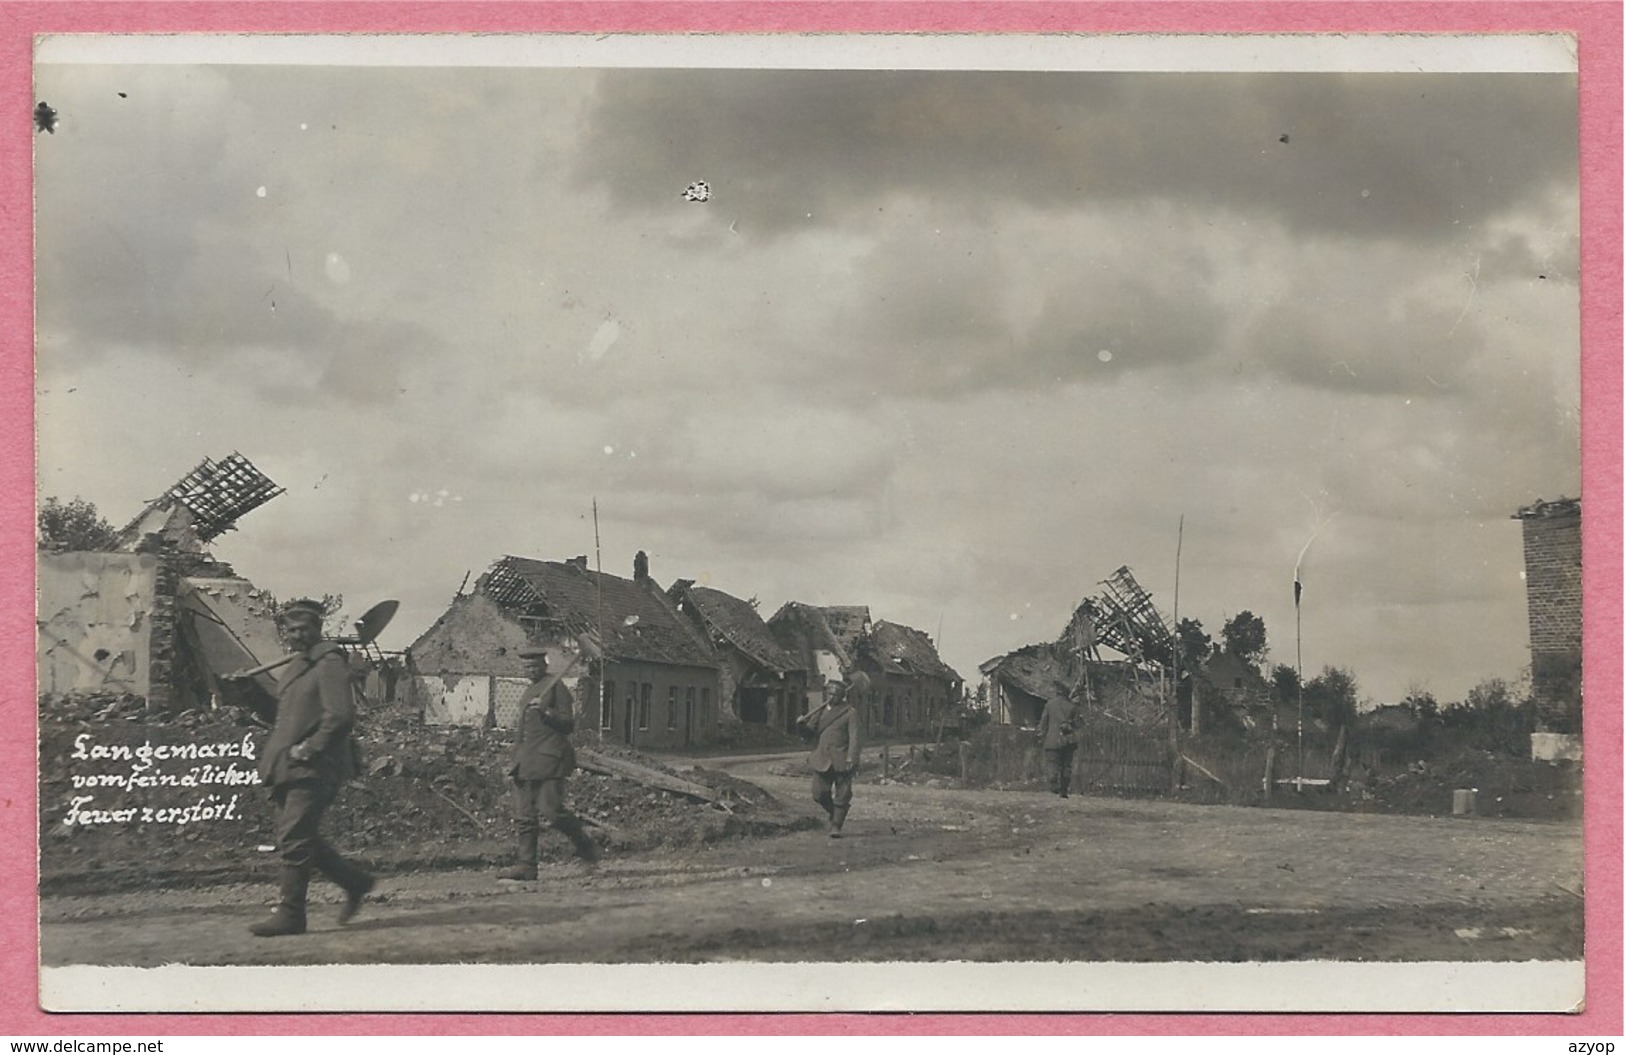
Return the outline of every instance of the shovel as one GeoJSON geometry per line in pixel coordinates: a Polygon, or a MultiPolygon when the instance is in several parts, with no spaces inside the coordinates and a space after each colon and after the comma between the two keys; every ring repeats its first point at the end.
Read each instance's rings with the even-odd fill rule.
{"type": "MultiPolygon", "coordinates": [[[[331,638],[334,644],[364,646],[373,642],[393,618],[399,606],[399,601],[387,600],[378,603],[366,611],[356,622],[356,634],[352,637],[331,638]]],[[[250,678],[285,665],[301,654],[295,652],[260,666],[223,675],[223,680],[240,680],[250,678]]]]}

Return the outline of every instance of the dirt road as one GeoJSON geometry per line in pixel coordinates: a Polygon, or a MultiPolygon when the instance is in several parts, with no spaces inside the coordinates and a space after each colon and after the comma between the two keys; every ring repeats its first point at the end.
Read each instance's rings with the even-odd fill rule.
{"type": "MultiPolygon", "coordinates": [[[[42,963],[53,965],[674,963],[811,960],[1261,961],[1327,959],[1383,961],[1577,959],[1581,954],[1581,839],[1578,824],[1321,813],[870,784],[860,786],[844,840],[814,831],[609,858],[594,875],[573,864],[545,867],[538,882],[514,887],[473,871],[387,875],[360,917],[343,929],[335,925],[336,891],[317,885],[310,935],[256,940],[246,928],[266,911],[275,891],[263,884],[46,899],[42,905],[42,963]]],[[[803,780],[782,762],[711,760],[810,813],[803,780]]]]}

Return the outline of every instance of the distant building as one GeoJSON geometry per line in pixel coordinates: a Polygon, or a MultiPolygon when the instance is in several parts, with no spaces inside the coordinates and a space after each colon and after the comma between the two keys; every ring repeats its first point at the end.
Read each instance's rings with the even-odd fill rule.
{"type": "Polygon", "coordinates": [[[1531,655],[1532,693],[1538,721],[1544,732],[1579,734],[1581,725],[1582,625],[1581,499],[1562,498],[1551,502],[1539,501],[1518,511],[1513,518],[1522,522],[1522,527],[1531,655]]]}
{"type": "Polygon", "coordinates": [[[963,682],[959,674],[941,660],[930,637],[922,631],[884,620],[874,623],[856,647],[858,668],[871,676],[876,725],[888,732],[903,735],[918,735],[934,732],[946,719],[963,694],[963,682]]]}
{"type": "Polygon", "coordinates": [[[721,690],[718,656],[650,576],[641,553],[631,580],[590,570],[584,556],[561,562],[504,556],[477,580],[472,593],[456,597],[443,615],[407,650],[416,702],[430,723],[512,727],[518,719],[518,700],[526,684],[519,649],[538,644],[549,652],[549,668],[574,690],[579,730],[597,728],[601,737],[640,747],[679,747],[708,744],[716,739],[721,690]]]}
{"type": "Polygon", "coordinates": [[[1064,657],[1050,644],[1029,645],[986,661],[978,667],[983,676],[991,718],[994,723],[1029,727],[1036,726],[1046,704],[1052,700],[1065,700],[1071,697],[1075,680],[1064,657]]]}
{"type": "Polygon", "coordinates": [[[924,735],[933,731],[958,703],[964,689],[961,677],[940,659],[933,642],[924,632],[899,624],[872,620],[867,606],[817,606],[791,601],[772,616],[767,625],[778,643],[801,662],[807,672],[809,701],[813,707],[824,701],[828,682],[861,671],[869,676],[871,689],[858,700],[864,728],[869,735],[924,735]]]}
{"type": "Polygon", "coordinates": [[[1071,699],[1090,716],[1134,726],[1154,726],[1167,722],[1168,710],[1162,699],[1168,670],[1127,660],[1083,659],[1063,642],[1028,645],[980,664],[993,723],[1034,727],[1048,701],[1071,699]]]}
{"type": "MultiPolygon", "coordinates": [[[[1279,709],[1286,705],[1275,700],[1271,684],[1253,665],[1216,647],[1196,670],[1189,673],[1188,682],[1194,695],[1190,724],[1195,732],[1213,728],[1227,716],[1246,730],[1270,730],[1276,723],[1279,709]]],[[[1296,704],[1290,706],[1296,722],[1296,704]]]]}
{"type": "Polygon", "coordinates": [[[691,622],[697,633],[708,638],[717,656],[720,679],[720,717],[795,733],[795,718],[806,711],[807,673],[804,662],[779,645],[752,601],[743,600],[716,589],[697,585],[691,580],[678,580],[667,592],[678,612],[691,622]]]}
{"type": "Polygon", "coordinates": [[[796,660],[806,673],[809,709],[826,702],[829,682],[844,679],[847,673],[856,669],[853,652],[858,638],[868,625],[867,609],[847,609],[827,608],[796,602],[790,602],[784,605],[767,620],[767,626],[775,641],[796,660]]]}

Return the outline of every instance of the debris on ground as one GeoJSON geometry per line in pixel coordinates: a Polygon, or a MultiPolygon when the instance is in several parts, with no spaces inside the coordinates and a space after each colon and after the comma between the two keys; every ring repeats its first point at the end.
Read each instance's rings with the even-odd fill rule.
{"type": "MultiPolygon", "coordinates": [[[[1540,760],[1463,747],[1429,760],[1382,768],[1355,767],[1338,787],[1323,781],[1296,791],[1287,784],[1266,800],[1254,786],[1233,797],[1251,805],[1293,809],[1440,816],[1452,815],[1454,794],[1463,788],[1474,791],[1474,816],[1550,820],[1576,820],[1582,816],[1583,767],[1580,762],[1540,760]]],[[[865,765],[858,778],[862,782],[905,784],[925,787],[1041,791],[1047,787],[1034,737],[1014,727],[998,726],[979,731],[961,756],[959,742],[920,746],[893,758],[889,776],[883,776],[879,766],[865,765]]],[[[1185,789],[1181,792],[1151,791],[1142,786],[1116,789],[1104,784],[1084,786],[1074,777],[1074,793],[1209,801],[1185,789]]],[[[786,775],[796,767],[785,764],[786,775]]]]}
{"type": "Polygon", "coordinates": [[[1481,750],[1466,749],[1426,762],[1417,762],[1391,772],[1361,773],[1339,797],[1351,800],[1351,807],[1386,813],[1449,815],[1453,810],[1453,794],[1459,789],[1475,790],[1475,813],[1480,816],[1537,819],[1579,819],[1582,814],[1583,769],[1581,763],[1570,761],[1552,762],[1509,756],[1481,750]]]}
{"type": "MultiPolygon", "coordinates": [[[[42,697],[40,709],[40,859],[42,891],[90,890],[265,878],[275,870],[270,804],[253,771],[267,728],[244,713],[229,708],[150,717],[140,697],[110,694],[42,697]],[[176,745],[203,745],[204,757],[166,758],[176,745]]],[[[512,731],[426,725],[407,715],[375,715],[364,719],[357,737],[361,752],[359,775],[342,791],[323,827],[338,848],[382,870],[486,866],[505,862],[513,850],[509,783],[506,776],[512,731]]],[[[568,802],[610,852],[696,844],[792,829],[803,824],[765,790],[701,767],[680,773],[631,750],[578,737],[578,749],[600,772],[580,770],[568,781],[568,802]]],[[[540,850],[544,859],[565,859],[573,852],[564,837],[547,831],[540,850]]]]}

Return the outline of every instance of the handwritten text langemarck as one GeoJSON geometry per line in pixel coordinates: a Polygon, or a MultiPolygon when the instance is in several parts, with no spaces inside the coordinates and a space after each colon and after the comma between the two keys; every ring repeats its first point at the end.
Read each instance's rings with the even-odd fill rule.
{"type": "MultiPolygon", "coordinates": [[[[260,784],[260,779],[253,765],[257,748],[248,734],[238,740],[207,743],[154,744],[149,740],[137,745],[96,743],[92,733],[77,736],[69,759],[93,764],[71,775],[73,789],[112,788],[127,795],[147,790],[227,788],[260,784]]],[[[122,804],[115,808],[94,808],[95,795],[72,795],[63,823],[69,826],[138,823],[183,825],[196,822],[241,820],[238,793],[226,797],[223,790],[180,805],[122,804]]]]}

